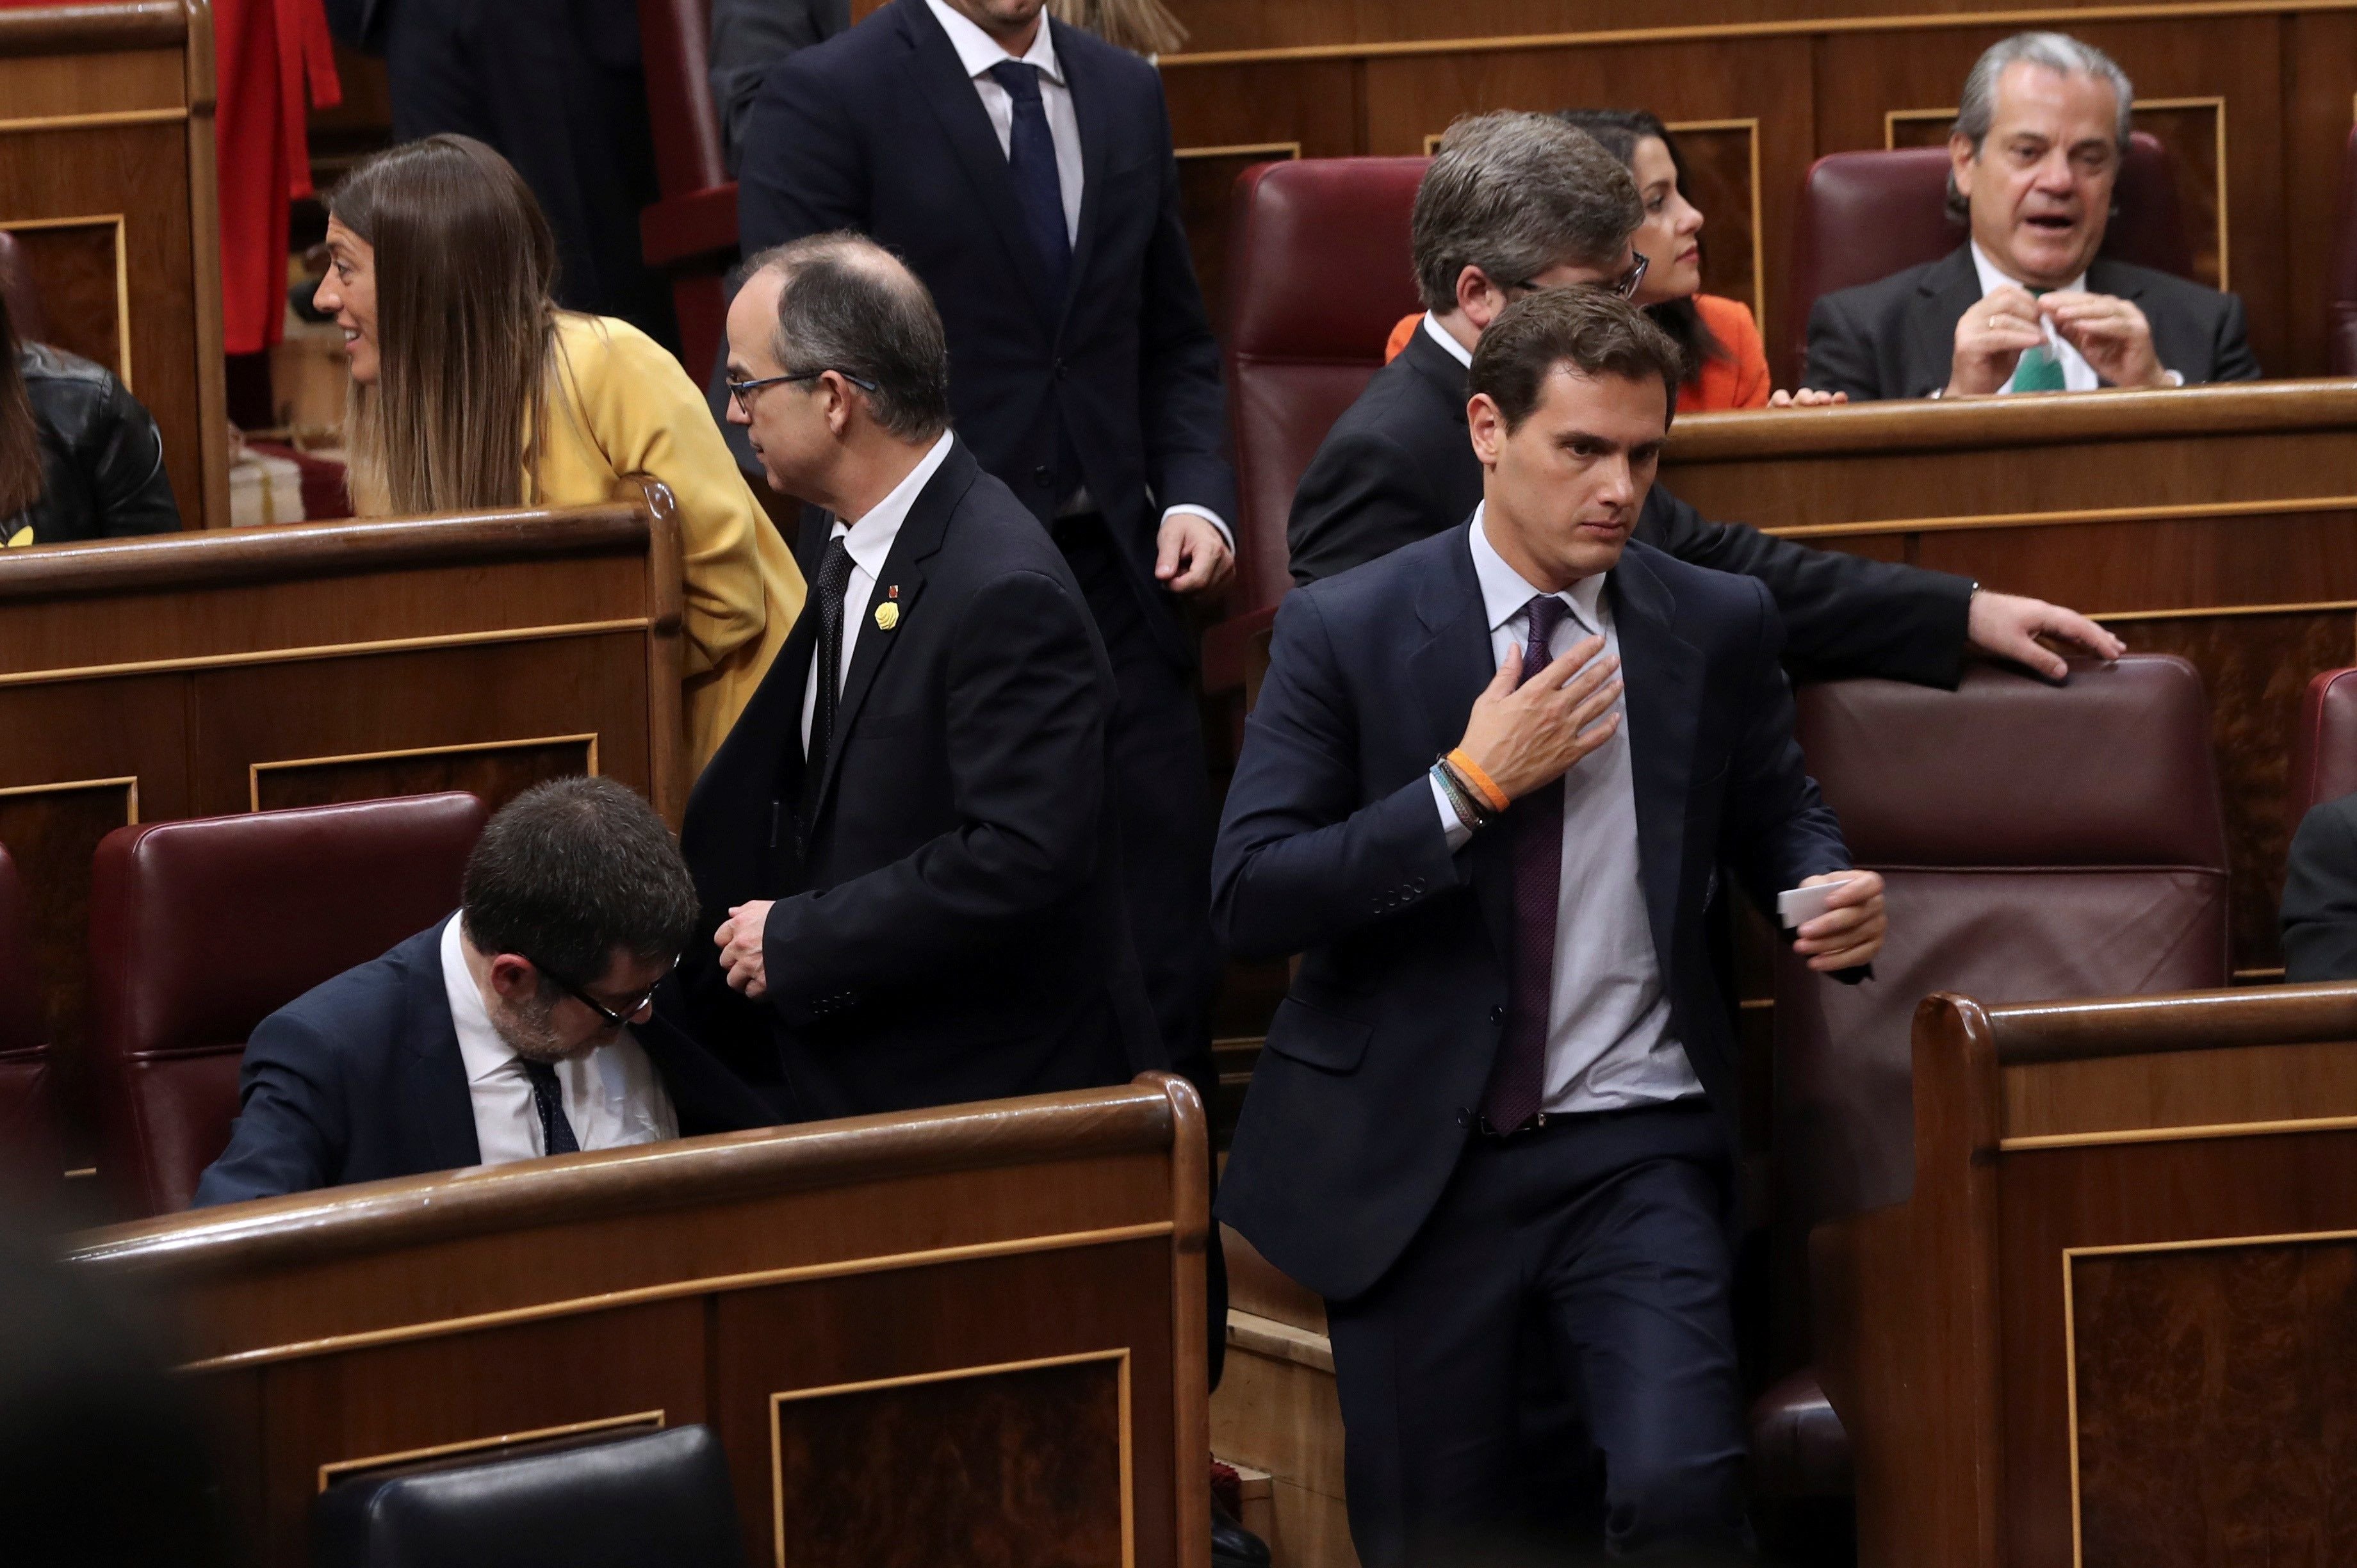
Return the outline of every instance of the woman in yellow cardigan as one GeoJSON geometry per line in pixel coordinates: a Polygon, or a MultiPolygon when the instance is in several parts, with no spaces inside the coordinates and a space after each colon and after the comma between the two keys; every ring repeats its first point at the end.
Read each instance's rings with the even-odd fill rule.
{"type": "Polygon", "coordinates": [[[626,477],[658,478],[674,493],[683,530],[686,745],[692,776],[716,749],[785,639],[804,599],[804,583],[787,545],[749,489],[696,387],[668,352],[627,322],[560,311],[551,301],[557,261],[552,231],[527,186],[499,153],[473,139],[444,134],[393,148],[357,166],[330,197],[328,243],[334,261],[315,301],[344,331],[352,381],[346,428],[351,496],[363,517],[604,502],[626,477]]]}

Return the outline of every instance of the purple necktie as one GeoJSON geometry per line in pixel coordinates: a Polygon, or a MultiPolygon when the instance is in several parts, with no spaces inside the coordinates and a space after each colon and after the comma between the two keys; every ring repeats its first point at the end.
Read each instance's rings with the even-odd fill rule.
{"type": "MultiPolygon", "coordinates": [[[[1502,1133],[1519,1129],[1539,1111],[1544,1097],[1545,1046],[1549,1028],[1561,877],[1565,790],[1559,779],[1513,802],[1506,816],[1512,838],[1512,942],[1508,1004],[1501,1044],[1483,1099],[1481,1113],[1490,1129],[1502,1133]]],[[[1550,640],[1569,609],[1554,595],[1534,597],[1525,608],[1530,625],[1520,679],[1526,683],[1551,661],[1550,640]]]]}

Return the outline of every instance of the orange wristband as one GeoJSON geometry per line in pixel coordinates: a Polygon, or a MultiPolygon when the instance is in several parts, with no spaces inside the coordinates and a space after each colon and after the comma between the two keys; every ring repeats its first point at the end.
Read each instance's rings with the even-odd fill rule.
{"type": "Polygon", "coordinates": [[[1480,792],[1493,811],[1503,812],[1511,806],[1511,800],[1483,770],[1474,764],[1460,747],[1448,752],[1445,760],[1468,783],[1480,792]]]}

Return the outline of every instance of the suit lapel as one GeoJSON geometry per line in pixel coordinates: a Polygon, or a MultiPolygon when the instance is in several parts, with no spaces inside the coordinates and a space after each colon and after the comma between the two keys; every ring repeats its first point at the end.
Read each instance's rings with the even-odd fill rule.
{"type": "Polygon", "coordinates": [[[1433,386],[1448,403],[1457,424],[1461,428],[1467,426],[1469,371],[1431,338],[1420,321],[1402,356],[1414,371],[1433,386]]]}
{"type": "Polygon", "coordinates": [[[1622,665],[1643,891],[1659,961],[1667,974],[1674,949],[1676,892],[1680,884],[1685,811],[1693,770],[1703,664],[1701,652],[1677,635],[1671,621],[1671,596],[1634,550],[1607,575],[1622,665]]]}
{"type": "Polygon", "coordinates": [[[899,25],[911,48],[912,91],[934,116],[974,188],[989,225],[1005,249],[1006,259],[1039,306],[1043,328],[1054,320],[1062,302],[1048,300],[1033,245],[1019,225],[1020,205],[1006,156],[956,48],[920,0],[901,0],[898,12],[899,25]]]}
{"type": "Polygon", "coordinates": [[[1103,83],[1094,74],[1094,62],[1078,59],[1080,52],[1071,47],[1072,31],[1043,13],[1042,24],[1050,27],[1058,61],[1072,102],[1079,131],[1083,171],[1082,208],[1065,295],[1059,303],[1054,318],[1059,339],[1091,263],[1103,214],[1103,189],[1114,125],[1103,83]]]}
{"type": "MultiPolygon", "coordinates": [[[[1419,748],[1420,755],[1437,756],[1457,744],[1473,703],[1495,673],[1488,617],[1469,551],[1469,528],[1461,524],[1454,531],[1447,572],[1433,574],[1420,588],[1415,607],[1426,638],[1409,656],[1409,670],[1426,729],[1419,748]]],[[[1502,957],[1511,952],[1512,867],[1509,839],[1502,831],[1477,833],[1468,847],[1477,900],[1497,951],[1502,957]]]]}
{"type": "Polygon", "coordinates": [[[481,1163],[469,1085],[449,1006],[447,988],[440,960],[440,927],[436,927],[431,940],[421,942],[411,965],[406,1013],[409,1031],[403,1047],[415,1060],[399,1076],[405,1105],[404,1124],[414,1130],[418,1144],[416,1166],[422,1171],[470,1167],[481,1163]]]}
{"type": "Polygon", "coordinates": [[[959,441],[919,494],[899,532],[870,595],[836,711],[836,742],[829,750],[808,819],[814,823],[821,818],[840,770],[841,758],[880,670],[908,635],[906,628],[925,585],[925,562],[941,548],[952,516],[978,475],[978,464],[959,441]],[[897,606],[897,619],[889,629],[877,623],[877,609],[888,603],[897,606]]]}
{"type": "Polygon", "coordinates": [[[1917,368],[1920,385],[1906,388],[1908,396],[1924,395],[1947,384],[1953,362],[1954,338],[1958,321],[1982,295],[1977,273],[1968,244],[1959,248],[1924,274],[1918,285],[1920,303],[1910,322],[1910,362],[1917,368]]]}

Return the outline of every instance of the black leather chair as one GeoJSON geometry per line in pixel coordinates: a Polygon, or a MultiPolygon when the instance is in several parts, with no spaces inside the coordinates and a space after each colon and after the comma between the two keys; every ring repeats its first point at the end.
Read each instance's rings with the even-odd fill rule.
{"type": "Polygon", "coordinates": [[[745,1552],[726,1459],[710,1428],[700,1424],[496,1460],[359,1477],[328,1487],[315,1504],[313,1541],[316,1568],[745,1568],[745,1552]]]}

